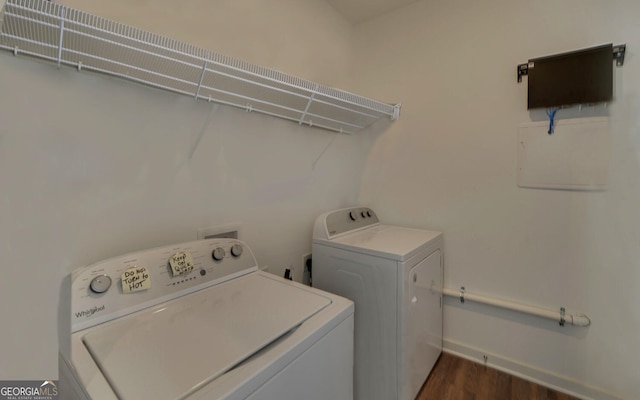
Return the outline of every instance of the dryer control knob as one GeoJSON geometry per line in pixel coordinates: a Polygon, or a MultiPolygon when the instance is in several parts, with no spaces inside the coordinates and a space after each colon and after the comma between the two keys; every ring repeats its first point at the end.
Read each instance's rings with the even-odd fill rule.
{"type": "Polygon", "coordinates": [[[243,250],[243,247],[239,244],[234,244],[231,248],[231,252],[232,256],[237,257],[238,257],[242,254],[243,250]]]}
{"type": "Polygon", "coordinates": [[[349,216],[349,217],[352,221],[356,221],[357,217],[357,213],[354,211],[350,211],[349,216]]]}
{"type": "Polygon", "coordinates": [[[112,281],[109,276],[105,274],[106,275],[101,275],[97,276],[91,280],[90,284],[90,288],[93,293],[100,294],[106,292],[110,288],[112,281]]]}
{"type": "Polygon", "coordinates": [[[225,252],[223,248],[219,247],[217,248],[215,248],[212,253],[212,256],[215,261],[220,261],[224,258],[225,254],[225,252]]]}

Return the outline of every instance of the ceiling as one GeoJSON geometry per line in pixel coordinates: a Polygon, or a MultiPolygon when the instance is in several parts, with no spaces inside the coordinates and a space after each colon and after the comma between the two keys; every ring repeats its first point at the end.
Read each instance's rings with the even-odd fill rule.
{"type": "Polygon", "coordinates": [[[418,1],[419,0],[325,0],[339,12],[345,16],[348,20],[355,24],[374,18],[400,8],[411,3],[418,1]]]}

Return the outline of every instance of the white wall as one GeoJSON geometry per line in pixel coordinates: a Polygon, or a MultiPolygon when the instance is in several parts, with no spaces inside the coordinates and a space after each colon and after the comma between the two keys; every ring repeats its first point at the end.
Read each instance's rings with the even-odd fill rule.
{"type": "Polygon", "coordinates": [[[640,69],[637,55],[640,48],[640,4],[635,0],[604,2],[596,0],[559,2],[493,0],[481,2],[425,0],[356,27],[354,70],[361,94],[403,102],[400,120],[378,138],[369,155],[361,189],[360,202],[375,208],[386,222],[442,230],[445,234],[445,285],[451,287],[466,286],[467,290],[554,308],[562,306],[588,314],[592,321],[590,328],[559,327],[557,323],[452,301],[445,308],[445,347],[477,359],[488,353],[490,363],[588,397],[636,399],[640,389],[636,364],[640,349],[640,213],[638,203],[640,192],[640,69]],[[516,65],[534,57],[612,42],[628,44],[625,66],[615,69],[615,99],[606,110],[583,111],[584,115],[608,113],[612,137],[608,189],[603,192],[580,192],[522,189],[516,186],[516,141],[518,124],[540,117],[526,110],[527,82],[516,83],[516,65]]]}
{"type": "MultiPolygon", "coordinates": [[[[56,379],[58,343],[65,347],[68,333],[66,294],[61,282],[73,269],[113,256],[150,247],[195,239],[199,228],[235,223],[242,224],[243,239],[249,243],[259,262],[278,274],[293,264],[297,280],[302,276],[302,254],[310,252],[311,229],[316,216],[327,210],[356,203],[363,164],[372,138],[365,135],[341,135],[223,106],[214,105],[123,81],[34,61],[2,52],[0,56],[0,243],[2,256],[0,294],[2,330],[0,344],[0,379],[56,379]],[[188,158],[202,131],[203,136],[192,157],[188,158]]],[[[77,2],[77,7],[259,64],[330,85],[337,85],[347,77],[351,26],[329,6],[319,1],[269,1],[200,1],[181,2],[179,8],[175,1],[137,2],[77,2]]]]}

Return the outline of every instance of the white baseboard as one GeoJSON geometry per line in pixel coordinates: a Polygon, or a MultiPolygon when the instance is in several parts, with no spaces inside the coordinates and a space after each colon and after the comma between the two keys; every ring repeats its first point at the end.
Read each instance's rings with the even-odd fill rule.
{"type": "Polygon", "coordinates": [[[527,380],[563,393],[585,400],[623,400],[622,398],[595,387],[589,386],[584,383],[562,376],[553,373],[549,371],[540,369],[491,353],[451,340],[444,338],[443,343],[444,346],[443,351],[481,364],[485,364],[490,367],[527,380]],[[487,361],[485,362],[484,356],[487,356],[487,361]]]}

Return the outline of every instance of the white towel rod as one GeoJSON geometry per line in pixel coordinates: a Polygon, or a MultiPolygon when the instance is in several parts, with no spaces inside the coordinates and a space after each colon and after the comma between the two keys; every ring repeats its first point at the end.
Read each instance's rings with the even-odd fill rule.
{"type": "Polygon", "coordinates": [[[467,300],[509,310],[519,312],[544,318],[556,321],[563,327],[566,323],[571,325],[585,327],[590,325],[591,321],[585,314],[579,313],[568,313],[563,306],[556,310],[552,310],[535,306],[528,305],[507,300],[466,292],[464,285],[461,289],[443,288],[443,294],[447,296],[459,298],[460,302],[463,303],[467,300]]]}

